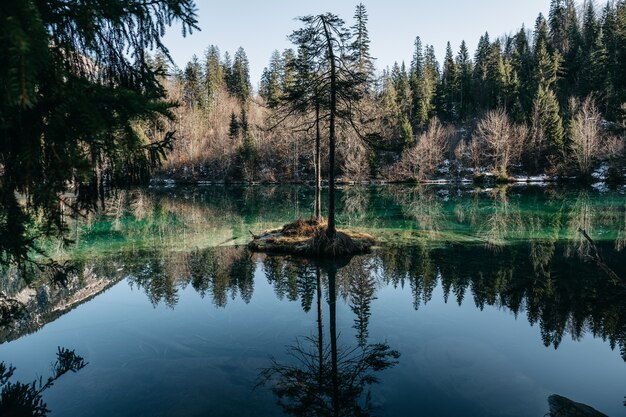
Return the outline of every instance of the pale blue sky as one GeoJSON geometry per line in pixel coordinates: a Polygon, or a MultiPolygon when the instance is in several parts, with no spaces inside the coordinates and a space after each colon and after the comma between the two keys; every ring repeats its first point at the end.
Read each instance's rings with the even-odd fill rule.
{"type": "MultiPolygon", "coordinates": [[[[450,41],[455,54],[464,38],[473,56],[478,39],[487,30],[492,39],[519,29],[523,23],[531,29],[539,12],[546,15],[549,8],[549,0],[416,0],[368,0],[363,2],[369,15],[369,29],[372,56],[377,58],[376,64],[378,71],[404,59],[408,65],[411,59],[415,37],[420,36],[424,44],[433,44],[440,62],[445,52],[446,41],[450,41]]],[[[287,36],[300,25],[295,17],[310,14],[317,14],[329,11],[338,15],[351,26],[357,0],[320,0],[316,1],[276,0],[253,1],[249,0],[196,0],[201,31],[183,39],[178,28],[169,28],[165,41],[177,65],[183,67],[195,52],[200,58],[209,44],[219,45],[221,52],[229,51],[232,55],[240,45],[246,50],[250,63],[252,85],[256,88],[262,71],[267,64],[273,49],[282,50],[290,45],[287,36]]]]}

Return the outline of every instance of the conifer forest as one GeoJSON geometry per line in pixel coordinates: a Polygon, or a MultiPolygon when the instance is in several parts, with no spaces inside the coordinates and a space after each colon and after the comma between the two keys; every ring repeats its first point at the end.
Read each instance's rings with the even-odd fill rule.
{"type": "MultiPolygon", "coordinates": [[[[597,6],[592,2],[578,3],[573,0],[553,0],[547,17],[539,14],[533,27],[512,28],[510,34],[483,34],[475,51],[470,51],[464,41],[455,51],[448,42],[443,62],[439,62],[427,38],[415,37],[413,56],[381,68],[371,53],[366,6],[358,5],[351,23],[341,21],[340,29],[346,32],[340,53],[347,70],[343,77],[354,84],[353,95],[340,104],[344,116],[338,129],[337,168],[339,177],[346,182],[480,179],[486,175],[505,181],[513,177],[573,178],[589,179],[596,169],[609,181],[623,181],[626,86],[626,5],[620,1],[597,6]]],[[[329,98],[322,96],[307,100],[305,82],[321,87],[329,67],[323,50],[314,57],[295,33],[291,36],[293,47],[272,54],[260,80],[250,80],[246,52],[241,48],[232,53],[220,50],[218,45],[209,45],[182,68],[172,67],[161,57],[155,57],[153,65],[164,68],[168,75],[164,81],[169,97],[180,102],[175,123],[180,139],[158,176],[179,181],[256,182],[294,182],[313,180],[316,121],[327,131],[329,98]]]]}

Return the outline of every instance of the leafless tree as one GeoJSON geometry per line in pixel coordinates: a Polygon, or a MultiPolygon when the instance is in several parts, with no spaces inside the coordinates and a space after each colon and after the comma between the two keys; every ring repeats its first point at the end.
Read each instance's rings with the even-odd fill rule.
{"type": "Polygon", "coordinates": [[[430,123],[428,128],[425,132],[418,136],[416,143],[411,147],[403,152],[399,165],[400,175],[418,180],[422,180],[433,174],[438,166],[444,161],[445,156],[452,133],[452,128],[441,124],[437,118],[433,118],[430,123]]]}
{"type": "Polygon", "coordinates": [[[569,154],[579,173],[583,176],[588,176],[591,172],[596,162],[601,158],[603,151],[602,141],[603,137],[600,114],[593,98],[590,96],[583,100],[580,104],[574,99],[570,99],[570,108],[575,109],[570,125],[570,137],[569,154]]]}
{"type": "Polygon", "coordinates": [[[474,146],[480,149],[485,162],[488,162],[492,167],[495,174],[502,179],[508,177],[508,170],[512,163],[518,159],[521,154],[525,140],[528,134],[526,126],[516,126],[511,123],[504,109],[499,109],[488,112],[479,123],[472,139],[474,146]]]}

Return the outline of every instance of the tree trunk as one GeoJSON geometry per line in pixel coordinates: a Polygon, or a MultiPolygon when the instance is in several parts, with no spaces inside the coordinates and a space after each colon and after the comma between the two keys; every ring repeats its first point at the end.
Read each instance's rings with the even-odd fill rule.
{"type": "Polygon", "coordinates": [[[323,335],[322,312],[322,291],[321,272],[319,267],[316,268],[317,290],[317,301],[318,335],[318,348],[319,364],[318,385],[320,392],[322,391],[324,374],[323,370],[324,366],[323,356],[323,335]]]}
{"type": "Polygon", "coordinates": [[[336,233],[335,214],[335,130],[336,104],[336,66],[335,57],[332,44],[333,39],[330,35],[326,20],[322,17],[326,39],[328,45],[328,49],[330,65],[330,103],[329,126],[329,176],[328,219],[328,225],[326,230],[326,234],[329,239],[334,239],[336,233]]]}
{"type": "Polygon", "coordinates": [[[329,325],[331,344],[332,390],[332,398],[333,414],[335,417],[339,417],[339,392],[338,369],[338,353],[337,342],[336,319],[336,270],[334,266],[332,266],[328,269],[329,287],[329,305],[330,327],[329,325]]]}
{"type": "Polygon", "coordinates": [[[320,150],[321,144],[320,119],[320,105],[318,100],[315,107],[316,117],[316,131],[315,154],[314,160],[315,168],[315,212],[314,216],[317,221],[321,218],[321,169],[320,150]]]}

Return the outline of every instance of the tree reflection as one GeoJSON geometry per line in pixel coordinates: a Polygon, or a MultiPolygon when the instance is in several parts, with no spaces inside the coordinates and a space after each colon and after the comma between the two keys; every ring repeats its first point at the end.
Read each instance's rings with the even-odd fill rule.
{"type": "Polygon", "coordinates": [[[595,218],[590,201],[589,192],[583,191],[579,193],[571,207],[567,224],[567,230],[569,237],[569,242],[567,256],[577,255],[583,257],[588,257],[590,254],[590,243],[577,231],[581,229],[593,235],[595,231],[595,218]]]}
{"type": "Polygon", "coordinates": [[[402,211],[406,217],[414,221],[418,229],[424,232],[424,236],[432,238],[436,237],[442,229],[446,219],[445,211],[443,209],[443,200],[441,196],[437,194],[437,189],[429,187],[419,186],[415,187],[407,187],[395,188],[384,191],[392,197],[395,202],[400,205],[402,211]]]}
{"type": "Polygon", "coordinates": [[[52,375],[45,380],[41,377],[31,383],[11,382],[15,368],[0,361],[0,415],[8,417],[24,417],[29,416],[40,417],[44,417],[48,415],[50,411],[43,399],[43,393],[52,387],[57,380],[69,372],[75,373],[84,368],[87,364],[82,357],[76,354],[74,350],[59,347],[57,353],[57,359],[52,365],[52,375]]]}
{"type": "MultiPolygon", "coordinates": [[[[589,244],[577,230],[583,228],[596,240],[603,259],[618,276],[625,278],[626,206],[622,195],[583,190],[558,190],[554,188],[512,187],[481,190],[465,187],[422,187],[392,186],[380,189],[347,189],[343,200],[357,222],[374,220],[381,230],[400,237],[372,255],[357,257],[336,272],[336,298],[345,301],[353,313],[355,333],[359,347],[367,346],[372,303],[379,288],[386,286],[402,287],[411,292],[415,310],[430,302],[439,284],[445,301],[473,303],[479,309],[491,306],[510,310],[516,317],[523,316],[540,329],[543,343],[556,348],[567,335],[579,340],[586,332],[606,339],[626,352],[626,289],[613,284],[594,262],[588,262],[589,244]],[[363,208],[383,211],[368,214],[364,219],[356,215],[363,208]]],[[[318,286],[315,270],[309,262],[277,257],[253,256],[241,246],[177,250],[167,242],[173,239],[204,243],[231,238],[238,233],[248,234],[249,225],[269,224],[294,208],[295,202],[311,197],[295,188],[278,187],[265,197],[262,190],[253,187],[228,191],[216,187],[203,190],[162,189],[131,192],[110,201],[105,209],[113,219],[110,223],[94,219],[77,234],[78,245],[101,241],[143,242],[128,249],[79,252],[74,260],[80,273],[69,281],[67,287],[51,288],[41,280],[33,290],[5,269],[0,275],[0,342],[39,328],[81,301],[89,299],[123,278],[146,294],[152,304],[176,307],[182,289],[188,286],[219,308],[236,298],[249,303],[255,290],[254,273],[261,268],[279,300],[299,301],[304,311],[313,310],[318,286]],[[256,204],[240,205],[246,199],[256,204]]],[[[329,291],[327,278],[321,284],[329,291]]]]}
{"type": "Polygon", "coordinates": [[[355,186],[347,188],[343,191],[343,195],[341,200],[343,204],[342,217],[346,223],[353,225],[361,224],[366,220],[368,212],[368,207],[370,203],[370,198],[369,189],[363,186],[355,186]]]}
{"type": "MultiPolygon", "coordinates": [[[[544,345],[558,347],[567,333],[575,340],[581,339],[586,332],[610,341],[612,347],[619,346],[622,356],[626,359],[626,289],[613,283],[597,266],[577,257],[569,257],[567,243],[550,243],[555,249],[543,255],[541,268],[537,268],[537,260],[532,254],[535,249],[530,245],[508,245],[495,252],[481,245],[455,245],[443,248],[412,247],[392,248],[380,253],[382,275],[388,284],[402,286],[409,285],[413,292],[415,306],[428,302],[431,289],[440,284],[446,300],[451,291],[460,305],[464,301],[467,291],[471,291],[474,304],[480,309],[490,306],[508,309],[517,316],[524,313],[531,325],[538,324],[544,345]],[[423,269],[424,263],[433,265],[438,274],[434,281],[423,269]]],[[[626,275],[626,265],[618,253],[611,252],[611,242],[602,244],[607,263],[621,276],[626,275]]]]}
{"type": "Polygon", "coordinates": [[[372,301],[376,299],[375,294],[376,278],[367,270],[352,276],[350,280],[350,308],[355,315],[354,324],[353,326],[357,332],[356,336],[359,346],[364,347],[367,343],[367,339],[369,335],[368,327],[371,314],[370,306],[372,301]]]}
{"type": "MultiPolygon", "coordinates": [[[[317,321],[317,335],[297,339],[294,345],[288,347],[287,353],[293,361],[288,364],[272,360],[272,365],[261,372],[259,384],[270,384],[279,404],[286,413],[297,416],[369,416],[372,408],[369,395],[364,395],[364,391],[367,386],[380,382],[375,373],[393,366],[398,363],[399,353],[391,348],[385,343],[365,344],[363,333],[367,333],[367,320],[363,320],[363,313],[357,321],[366,327],[357,333],[358,347],[339,347],[336,321],[337,271],[346,265],[334,262],[304,268],[314,271],[316,279],[317,321]],[[322,268],[328,278],[329,342],[325,342],[322,320],[322,268]]],[[[358,308],[369,310],[368,302],[373,296],[373,289],[366,291],[368,295],[356,297],[362,301],[358,308]]]]}
{"type": "Polygon", "coordinates": [[[253,295],[255,262],[247,249],[242,247],[226,247],[224,248],[209,248],[186,253],[157,254],[153,253],[138,256],[131,264],[127,265],[129,285],[143,289],[151,302],[155,306],[162,303],[171,308],[175,307],[178,302],[178,292],[180,288],[190,284],[202,297],[210,296],[215,306],[220,307],[226,306],[229,297],[233,299],[239,295],[244,302],[249,303],[253,295]]]}
{"type": "Polygon", "coordinates": [[[494,189],[490,192],[490,203],[486,208],[485,218],[482,220],[483,226],[479,234],[486,242],[489,247],[496,248],[506,245],[508,239],[517,232],[520,232],[522,228],[522,220],[519,208],[512,208],[510,199],[507,193],[509,187],[501,186],[494,189]]]}

